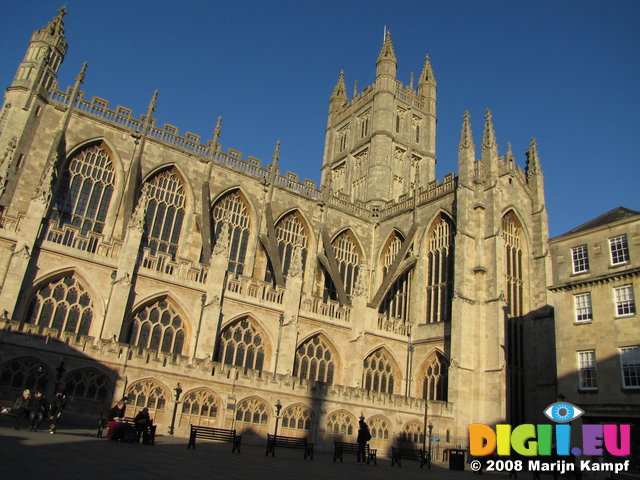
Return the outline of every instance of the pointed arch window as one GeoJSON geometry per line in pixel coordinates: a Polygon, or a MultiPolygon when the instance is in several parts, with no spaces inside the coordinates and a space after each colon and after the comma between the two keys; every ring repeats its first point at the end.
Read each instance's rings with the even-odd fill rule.
{"type": "Polygon", "coordinates": [[[81,150],[73,155],[63,171],[60,188],[55,199],[50,219],[57,222],[58,226],[70,225],[79,229],[82,236],[86,235],[90,232],[102,233],[114,188],[115,180],[114,169],[107,150],[103,144],[95,144],[81,150]]]}
{"type": "MultiPolygon", "coordinates": [[[[396,280],[381,303],[379,309],[379,314],[383,316],[385,321],[395,323],[405,323],[408,319],[408,308],[411,276],[408,270],[396,280]]],[[[391,266],[395,260],[404,240],[403,236],[395,230],[387,242],[382,258],[382,267],[383,278],[386,276],[391,266]]]]}
{"type": "Polygon", "coordinates": [[[505,275],[507,298],[507,302],[510,316],[523,316],[523,248],[522,229],[518,220],[513,212],[510,212],[502,218],[502,235],[505,245],[505,275]]]}
{"type": "Polygon", "coordinates": [[[169,396],[166,388],[158,382],[152,379],[135,381],[127,390],[128,404],[137,409],[148,408],[151,416],[158,412],[164,411],[169,396]]]}
{"type": "Polygon", "coordinates": [[[283,430],[290,430],[289,434],[294,435],[299,434],[304,435],[305,433],[310,431],[313,418],[313,413],[311,409],[301,404],[297,404],[286,408],[282,415],[282,426],[283,430]]]}
{"type": "Polygon", "coordinates": [[[202,388],[188,392],[183,396],[181,414],[181,423],[205,426],[215,426],[221,410],[221,402],[218,397],[211,390],[202,388]]]}
{"type": "Polygon", "coordinates": [[[453,261],[453,228],[451,222],[441,214],[433,223],[428,236],[427,269],[426,305],[427,313],[426,323],[436,323],[450,320],[450,309],[452,293],[453,261]]]}
{"type": "Polygon", "coordinates": [[[448,393],[448,370],[446,362],[443,356],[437,353],[428,365],[425,371],[424,384],[423,390],[425,399],[430,400],[446,401],[448,393]]]}
{"type": "Polygon", "coordinates": [[[329,345],[321,335],[316,335],[303,343],[297,348],[294,366],[293,375],[305,379],[332,384],[334,379],[335,364],[334,362],[335,354],[329,345]]]}
{"type": "Polygon", "coordinates": [[[266,425],[268,421],[268,411],[265,402],[257,398],[243,400],[237,404],[235,419],[237,423],[252,425],[266,425]]]}
{"type": "MultiPolygon", "coordinates": [[[[284,276],[288,275],[293,257],[295,247],[299,245],[301,249],[302,265],[303,273],[305,268],[308,250],[308,236],[304,225],[304,221],[299,212],[295,211],[284,216],[275,227],[276,239],[282,264],[282,272],[284,276]]],[[[272,269],[269,265],[265,277],[265,281],[272,282],[274,277],[272,269]]]]}
{"type": "Polygon", "coordinates": [[[185,327],[182,319],[168,299],[164,298],[153,303],[139,308],[133,315],[124,341],[141,349],[150,349],[166,353],[181,354],[184,347],[185,337],[185,327]]]}
{"type": "Polygon", "coordinates": [[[350,436],[354,435],[356,422],[355,417],[346,411],[339,411],[328,415],[326,433],[336,435],[350,436]]]}
{"type": "Polygon", "coordinates": [[[421,446],[424,440],[424,431],[423,426],[420,422],[416,421],[411,421],[404,425],[402,432],[400,436],[401,444],[417,445],[421,446]]]}
{"type": "Polygon", "coordinates": [[[72,273],[42,286],[36,293],[31,302],[26,319],[26,323],[34,324],[47,328],[53,328],[58,330],[58,336],[65,332],[88,335],[94,314],[93,302],[85,288],[72,273]]]}
{"type": "Polygon", "coordinates": [[[99,402],[103,402],[107,400],[110,389],[110,381],[101,373],[93,368],[84,368],[75,371],[69,374],[65,381],[65,385],[64,390],[69,397],[73,397],[80,400],[86,400],[99,402]]]}
{"type": "Polygon", "coordinates": [[[0,371],[0,387],[17,391],[21,391],[27,388],[38,391],[46,392],[49,383],[50,373],[46,365],[41,361],[33,357],[24,357],[11,360],[3,365],[0,371]]]}
{"type": "Polygon", "coordinates": [[[392,425],[390,421],[384,417],[380,415],[376,415],[368,420],[368,423],[371,434],[373,440],[388,440],[390,437],[390,433],[392,433],[392,425]]]}
{"type": "Polygon", "coordinates": [[[265,347],[262,335],[248,318],[245,318],[234,322],[224,328],[221,333],[218,344],[217,352],[215,360],[221,363],[254,369],[258,370],[262,370],[265,362],[265,347]]]}
{"type": "Polygon", "coordinates": [[[170,168],[155,174],[151,179],[147,181],[143,189],[146,193],[148,200],[145,218],[145,224],[141,247],[149,249],[151,255],[155,256],[157,252],[175,257],[180,239],[182,225],[185,213],[185,190],[183,184],[174,168],[170,168]]]}
{"type": "Polygon", "coordinates": [[[395,373],[392,361],[387,352],[382,347],[368,356],[364,361],[363,381],[362,382],[363,388],[370,391],[392,394],[394,393],[395,373]]]}
{"type": "Polygon", "coordinates": [[[226,195],[222,198],[214,205],[212,213],[213,218],[214,246],[217,241],[221,232],[224,223],[229,224],[230,246],[228,268],[228,272],[236,276],[243,274],[249,236],[249,210],[247,202],[237,190],[226,195]]]}
{"type": "MultiPolygon", "coordinates": [[[[359,266],[361,255],[360,250],[352,233],[348,230],[343,232],[334,239],[332,244],[336,259],[340,276],[343,282],[345,291],[347,295],[351,295],[359,274],[359,266]]],[[[337,300],[337,291],[329,275],[325,273],[325,283],[324,294],[325,300],[328,298],[333,300],[337,300]]]]}

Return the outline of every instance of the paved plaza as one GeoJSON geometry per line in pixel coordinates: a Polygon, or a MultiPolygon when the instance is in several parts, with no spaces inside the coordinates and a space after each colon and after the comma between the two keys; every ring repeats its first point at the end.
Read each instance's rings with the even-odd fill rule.
{"type": "MultiPolygon", "coordinates": [[[[420,469],[416,462],[406,461],[401,468],[391,467],[389,459],[380,458],[377,465],[356,465],[354,455],[349,455],[343,464],[333,462],[332,454],[324,452],[316,453],[313,461],[303,460],[301,450],[277,450],[275,458],[265,456],[265,446],[242,445],[242,454],[231,454],[231,447],[229,443],[200,442],[195,451],[186,449],[187,439],[159,436],[154,446],[128,444],[95,438],[95,429],[62,429],[53,436],[46,431],[32,432],[25,429],[14,430],[6,420],[0,424],[0,468],[3,478],[92,479],[96,480],[125,478],[134,480],[157,479],[210,479],[214,478],[235,479],[332,479],[397,479],[408,480],[427,477],[442,479],[453,479],[506,478],[506,475],[485,475],[481,477],[471,472],[450,471],[443,465],[434,465],[432,469],[420,469]]],[[[520,478],[531,478],[529,473],[520,478]]]]}

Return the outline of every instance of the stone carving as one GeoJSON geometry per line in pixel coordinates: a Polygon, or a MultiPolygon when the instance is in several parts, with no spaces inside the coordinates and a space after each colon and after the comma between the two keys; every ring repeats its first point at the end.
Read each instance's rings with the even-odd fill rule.
{"type": "Polygon", "coordinates": [[[137,230],[141,232],[143,231],[145,219],[146,209],[149,201],[149,197],[148,193],[149,189],[148,184],[144,184],[141,194],[135,209],[130,219],[128,224],[128,228],[137,230]]]}
{"type": "Polygon", "coordinates": [[[302,244],[298,239],[298,242],[294,245],[291,262],[289,270],[289,277],[296,278],[301,278],[303,273],[302,250],[302,244]]]}
{"type": "Polygon", "coordinates": [[[222,223],[222,226],[213,250],[212,256],[227,256],[229,251],[230,243],[230,229],[227,217],[222,223]]]}
{"type": "Polygon", "coordinates": [[[52,195],[55,178],[55,167],[58,161],[58,153],[54,153],[48,160],[39,181],[35,196],[32,198],[39,200],[42,204],[48,205],[52,195]]]}
{"type": "Polygon", "coordinates": [[[7,148],[4,153],[0,159],[0,197],[2,196],[6,188],[8,182],[9,172],[12,166],[13,162],[14,153],[17,146],[17,137],[14,135],[7,145],[7,148]]]}
{"type": "Polygon", "coordinates": [[[352,292],[354,296],[359,297],[367,295],[367,283],[366,276],[368,272],[367,268],[367,264],[365,262],[361,262],[359,266],[359,271],[357,279],[352,292]]]}

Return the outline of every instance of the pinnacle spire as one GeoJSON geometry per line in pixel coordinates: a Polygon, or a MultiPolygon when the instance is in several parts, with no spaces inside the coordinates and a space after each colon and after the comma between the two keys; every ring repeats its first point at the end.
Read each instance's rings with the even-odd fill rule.
{"type": "Polygon", "coordinates": [[[64,36],[64,25],[63,18],[67,12],[65,5],[58,10],[58,15],[52,19],[49,23],[45,28],[51,36],[64,36]]]}
{"type": "Polygon", "coordinates": [[[426,55],[419,81],[419,85],[429,82],[436,83],[435,78],[429,55],[426,55]]]}
{"type": "Polygon", "coordinates": [[[507,148],[506,158],[507,162],[513,164],[515,163],[515,159],[512,150],[512,146],[511,142],[507,142],[508,150],[507,148]]]}
{"type": "Polygon", "coordinates": [[[483,150],[497,149],[497,144],[496,140],[495,133],[492,121],[492,116],[491,111],[487,109],[485,116],[485,123],[482,146],[483,150]]]}
{"type": "Polygon", "coordinates": [[[222,120],[222,116],[219,116],[215,127],[213,135],[213,139],[214,145],[217,145],[220,137],[222,120]]]}
{"type": "Polygon", "coordinates": [[[537,175],[541,173],[540,162],[538,153],[536,140],[532,137],[530,142],[530,146],[527,152],[527,156],[526,173],[527,177],[532,174],[533,175],[537,175]]]}
{"type": "Polygon", "coordinates": [[[345,72],[341,71],[337,82],[332,94],[331,98],[343,98],[346,100],[347,96],[346,91],[346,87],[344,73],[345,72]]]}
{"type": "Polygon", "coordinates": [[[397,60],[395,55],[391,38],[390,30],[387,30],[385,36],[382,48],[378,57],[378,62],[385,59],[389,59],[395,61],[397,60]]]}
{"type": "Polygon", "coordinates": [[[280,141],[278,140],[277,139],[275,149],[272,158],[274,166],[275,165],[276,165],[279,159],[280,151],[280,141]]]}
{"type": "Polygon", "coordinates": [[[459,145],[459,150],[466,149],[473,147],[474,143],[473,137],[470,124],[470,116],[468,110],[465,110],[463,117],[463,123],[461,135],[459,145]]]}

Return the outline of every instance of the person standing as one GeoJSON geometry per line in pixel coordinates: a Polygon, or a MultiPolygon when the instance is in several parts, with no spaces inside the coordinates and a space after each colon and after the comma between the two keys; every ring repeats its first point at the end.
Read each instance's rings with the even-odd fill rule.
{"type": "Polygon", "coordinates": [[[12,411],[16,414],[14,428],[18,431],[20,428],[20,424],[23,418],[25,418],[29,416],[30,407],[32,399],[31,397],[31,393],[29,389],[25,389],[22,394],[22,395],[17,398],[14,404],[12,411]]]}
{"type": "Polygon", "coordinates": [[[364,415],[361,415],[359,421],[359,427],[357,439],[358,446],[357,455],[357,464],[366,464],[366,448],[367,442],[371,439],[371,435],[368,426],[365,422],[365,418],[364,415]]]}
{"type": "Polygon", "coordinates": [[[58,392],[49,406],[49,414],[50,426],[49,433],[54,434],[57,427],[57,423],[65,408],[66,404],[66,396],[63,392],[58,392]]]}

